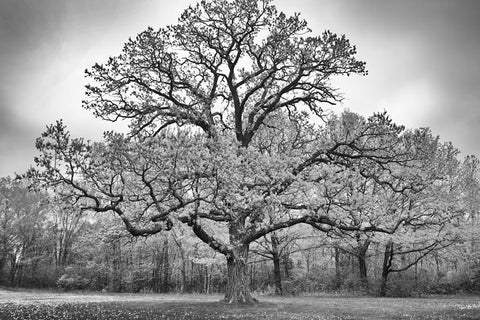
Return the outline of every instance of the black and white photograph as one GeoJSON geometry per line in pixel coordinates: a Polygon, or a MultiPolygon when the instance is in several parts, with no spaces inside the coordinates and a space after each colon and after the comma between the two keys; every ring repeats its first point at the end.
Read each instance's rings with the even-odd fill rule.
{"type": "Polygon", "coordinates": [[[480,1],[474,0],[45,0],[0,0],[0,320],[172,319],[357,320],[480,320],[480,1]]]}

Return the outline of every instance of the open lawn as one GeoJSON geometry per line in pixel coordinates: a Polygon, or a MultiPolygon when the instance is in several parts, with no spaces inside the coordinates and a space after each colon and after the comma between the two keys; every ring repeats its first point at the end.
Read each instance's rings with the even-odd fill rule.
{"type": "Polygon", "coordinates": [[[22,320],[39,319],[51,320],[116,319],[255,319],[267,320],[280,319],[363,319],[367,320],[390,319],[480,319],[480,297],[466,296],[431,297],[425,298],[388,298],[324,296],[312,297],[272,297],[262,296],[258,297],[260,303],[253,306],[234,306],[219,302],[221,296],[210,295],[142,294],[64,293],[29,290],[0,290],[0,320],[17,319],[22,320]]]}

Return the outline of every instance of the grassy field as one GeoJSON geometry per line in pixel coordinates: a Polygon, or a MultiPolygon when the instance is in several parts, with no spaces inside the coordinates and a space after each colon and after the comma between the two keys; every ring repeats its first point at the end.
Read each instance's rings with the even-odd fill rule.
{"type": "Polygon", "coordinates": [[[480,297],[466,296],[431,297],[418,299],[408,298],[337,297],[333,296],[301,297],[274,297],[262,296],[258,297],[260,303],[253,306],[234,306],[219,302],[221,296],[210,295],[114,294],[88,293],[62,293],[28,290],[0,290],[0,319],[5,320],[56,320],[113,319],[212,319],[259,319],[263,320],[276,319],[363,319],[367,320],[388,319],[480,319],[480,297]]]}

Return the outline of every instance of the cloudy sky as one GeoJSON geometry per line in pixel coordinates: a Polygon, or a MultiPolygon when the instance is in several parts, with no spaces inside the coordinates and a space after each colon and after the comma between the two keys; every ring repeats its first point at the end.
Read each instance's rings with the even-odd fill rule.
{"type": "MultiPolygon", "coordinates": [[[[287,13],[300,12],[315,34],[319,34],[326,29],[345,35],[357,46],[359,58],[367,62],[369,76],[334,80],[346,98],[342,107],[369,116],[372,112],[387,110],[396,122],[411,128],[423,126],[429,127],[445,141],[451,141],[462,151],[462,155],[473,154],[480,156],[480,0],[273,0],[278,8],[287,13]]],[[[81,107],[86,81],[82,72],[97,62],[104,62],[109,56],[118,54],[124,42],[149,26],[160,27],[175,23],[184,8],[195,1],[179,0],[0,0],[0,177],[22,172],[30,166],[36,153],[34,142],[47,125],[62,117],[74,135],[99,140],[103,131],[113,129],[112,125],[98,120],[81,107]]]]}

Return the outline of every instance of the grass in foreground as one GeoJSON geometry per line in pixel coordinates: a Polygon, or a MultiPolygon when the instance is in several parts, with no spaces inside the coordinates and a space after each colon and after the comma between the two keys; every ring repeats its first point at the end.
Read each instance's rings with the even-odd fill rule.
{"type": "Polygon", "coordinates": [[[66,294],[37,291],[0,291],[0,320],[18,320],[55,320],[118,319],[123,320],[146,319],[150,320],[157,319],[260,319],[264,320],[277,319],[298,319],[303,320],[312,319],[363,319],[367,320],[390,319],[411,319],[432,320],[463,319],[476,320],[480,319],[480,298],[464,296],[436,297],[417,299],[360,297],[259,297],[260,303],[253,306],[234,306],[219,302],[220,296],[192,295],[145,295],[123,294],[66,294]]]}

